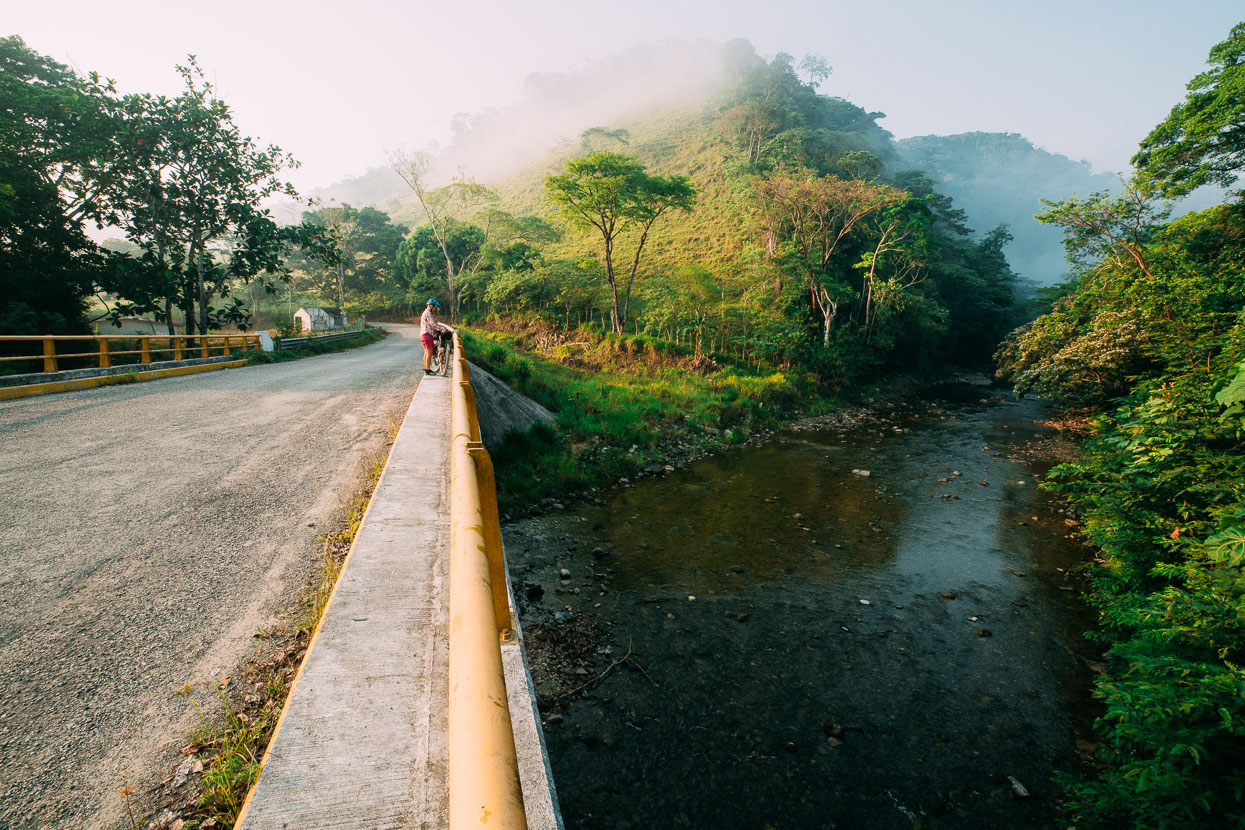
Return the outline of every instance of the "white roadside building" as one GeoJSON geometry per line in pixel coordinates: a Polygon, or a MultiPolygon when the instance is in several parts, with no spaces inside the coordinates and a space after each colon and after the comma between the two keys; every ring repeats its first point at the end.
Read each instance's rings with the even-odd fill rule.
{"type": "Polygon", "coordinates": [[[348,324],[347,317],[341,309],[337,308],[309,307],[311,308],[299,308],[294,317],[300,331],[309,333],[344,330],[348,324]]]}

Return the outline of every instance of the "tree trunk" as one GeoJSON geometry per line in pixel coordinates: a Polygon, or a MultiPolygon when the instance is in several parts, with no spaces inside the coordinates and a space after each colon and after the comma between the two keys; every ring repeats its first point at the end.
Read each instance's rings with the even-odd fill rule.
{"type": "MultiPolygon", "coordinates": [[[[157,226],[155,229],[155,234],[157,241],[157,263],[162,275],[167,275],[166,257],[164,243],[164,239],[157,226]]],[[[165,303],[164,304],[168,334],[173,337],[176,334],[172,316],[172,296],[164,296],[165,303]]]]}
{"type": "Polygon", "coordinates": [[[637,245],[636,251],[627,281],[622,312],[622,325],[625,326],[629,310],[629,303],[632,287],[640,259],[649,231],[656,219],[661,216],[660,210],[644,227],[637,245]]]}
{"type": "Polygon", "coordinates": [[[607,274],[607,280],[610,287],[612,300],[611,311],[611,325],[614,333],[621,336],[624,332],[619,312],[618,294],[612,259],[612,240],[608,234],[603,234],[605,241],[605,254],[607,274]]]}
{"type": "Polygon", "coordinates": [[[209,328],[209,303],[203,273],[203,265],[204,255],[202,250],[199,255],[199,264],[196,269],[199,310],[199,328],[201,333],[206,333],[209,328]]]}
{"type": "Polygon", "coordinates": [[[450,319],[452,323],[457,321],[459,312],[458,303],[458,293],[455,279],[455,275],[452,264],[447,255],[446,259],[447,269],[447,284],[450,319]]]}
{"type": "Polygon", "coordinates": [[[818,306],[823,315],[823,347],[829,347],[831,325],[837,314],[838,302],[831,300],[828,292],[822,289],[822,297],[818,297],[818,306]]]}

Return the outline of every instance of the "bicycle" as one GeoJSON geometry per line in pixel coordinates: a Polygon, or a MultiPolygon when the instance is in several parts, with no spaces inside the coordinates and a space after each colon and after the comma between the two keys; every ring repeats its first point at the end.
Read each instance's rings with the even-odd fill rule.
{"type": "Polygon", "coordinates": [[[432,371],[436,374],[443,376],[449,376],[451,372],[452,346],[452,332],[439,332],[438,341],[434,350],[431,362],[432,371]]]}

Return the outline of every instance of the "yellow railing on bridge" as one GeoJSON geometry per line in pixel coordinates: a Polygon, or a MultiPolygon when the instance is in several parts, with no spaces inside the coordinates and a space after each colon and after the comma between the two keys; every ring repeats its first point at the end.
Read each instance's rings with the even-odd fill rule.
{"type": "Polygon", "coordinates": [[[153,355],[169,355],[162,360],[181,360],[190,357],[208,358],[214,355],[231,356],[234,350],[245,351],[261,348],[259,334],[209,334],[198,335],[0,335],[0,349],[4,343],[42,343],[41,352],[23,355],[0,355],[0,362],[43,360],[43,372],[55,372],[59,370],[59,361],[69,359],[90,358],[95,360],[99,368],[111,368],[114,357],[139,355],[138,364],[151,364],[153,355]],[[138,348],[114,348],[114,344],[121,347],[137,344],[138,348]],[[77,351],[85,347],[90,351],[77,351]]]}
{"type": "Polygon", "coordinates": [[[450,517],[451,521],[448,743],[449,753],[449,822],[451,830],[481,827],[512,829],[527,827],[500,645],[515,639],[515,627],[509,601],[492,464],[480,438],[474,395],[460,337],[455,333],[451,400],[450,517]]]}

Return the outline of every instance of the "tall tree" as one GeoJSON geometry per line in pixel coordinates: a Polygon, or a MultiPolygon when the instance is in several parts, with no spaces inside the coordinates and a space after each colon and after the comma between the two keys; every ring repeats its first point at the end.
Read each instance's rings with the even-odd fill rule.
{"type": "Polygon", "coordinates": [[[175,298],[185,316],[187,331],[207,331],[227,322],[246,322],[238,301],[220,311],[212,308],[214,298],[229,296],[231,280],[270,276],[282,270],[248,272],[246,265],[260,261],[275,263],[290,240],[290,234],[280,232],[260,203],[278,192],[297,199],[295,188],[280,177],[285,170],[299,166],[293,158],[276,146],[261,147],[238,130],[228,105],[217,97],[193,55],[177,69],[186,86],[176,99],[146,94],[128,96],[121,102],[126,121],[139,134],[140,168],[123,192],[123,203],[131,212],[125,226],[129,238],[150,253],[155,266],[181,279],[175,298]],[[243,257],[232,255],[239,249],[248,252],[243,257]]]}
{"type": "Polygon", "coordinates": [[[334,281],[336,305],[340,309],[345,303],[345,290],[346,270],[352,264],[359,245],[360,230],[357,218],[359,213],[347,204],[339,206],[328,206],[312,213],[312,221],[322,224],[338,249],[339,255],[332,269],[334,281]]]}
{"type": "Polygon", "coordinates": [[[631,157],[611,152],[600,151],[567,162],[562,173],[546,177],[545,184],[547,198],[558,207],[571,225],[584,229],[594,229],[601,235],[607,279],[611,293],[611,326],[619,335],[625,331],[632,287],[650,230],[659,218],[672,209],[690,212],[695,202],[696,191],[686,176],[649,175],[642,164],[631,157]],[[620,307],[615,252],[620,238],[631,229],[639,231],[630,267],[626,274],[623,299],[620,307]]]}
{"type": "MultiPolygon", "coordinates": [[[[404,283],[408,291],[417,294],[436,294],[441,287],[447,290],[450,284],[450,273],[454,275],[454,295],[460,303],[463,289],[463,278],[470,273],[469,263],[477,262],[487,240],[484,230],[471,223],[448,219],[439,232],[429,223],[417,227],[397,246],[396,263],[400,281],[404,283]]],[[[423,305],[423,299],[415,298],[413,302],[423,305]]]]}
{"type": "Polygon", "coordinates": [[[1127,261],[1136,265],[1149,279],[1153,279],[1146,247],[1153,234],[1170,213],[1170,205],[1158,203],[1147,195],[1147,189],[1134,182],[1125,182],[1122,195],[1113,196],[1105,192],[1092,193],[1084,199],[1073,197],[1060,201],[1042,200],[1048,209],[1035,216],[1040,222],[1062,227],[1065,235],[1064,242],[1070,264],[1081,270],[1106,258],[1122,269],[1127,261]]]}
{"type": "Polygon", "coordinates": [[[907,199],[876,211],[871,217],[873,246],[863,254],[855,267],[863,273],[864,289],[862,293],[864,340],[868,343],[875,327],[877,313],[886,302],[896,302],[902,291],[924,280],[932,241],[929,230],[933,218],[922,199],[907,199]]]}
{"type": "Polygon", "coordinates": [[[100,250],[85,236],[85,221],[107,222],[113,215],[101,192],[111,173],[112,145],[117,129],[109,111],[110,86],[95,79],[82,79],[66,67],[30,50],[19,37],[0,38],[0,333],[60,333],[85,331],[85,303],[97,283],[107,280],[107,263],[100,250]]]}
{"type": "Polygon", "coordinates": [[[1187,96],[1141,143],[1139,151],[1132,160],[1143,182],[1155,185],[1166,196],[1181,196],[1204,184],[1216,184],[1226,188],[1234,184],[1245,162],[1245,22],[1233,27],[1228,38],[1212,48],[1208,61],[1212,68],[1193,78],[1187,86],[1187,96]]]}
{"type": "Polygon", "coordinates": [[[783,173],[760,179],[756,185],[762,222],[766,231],[766,253],[773,257],[781,237],[787,237],[794,247],[800,267],[804,272],[813,309],[822,317],[823,345],[829,346],[831,328],[842,298],[839,288],[829,277],[828,266],[840,244],[862,220],[884,209],[901,203],[908,197],[906,192],[886,185],[828,175],[823,177],[783,173]]]}
{"type": "Polygon", "coordinates": [[[387,213],[369,206],[359,210],[356,219],[358,237],[348,288],[361,292],[380,291],[399,288],[396,258],[397,251],[407,232],[406,226],[392,223],[387,213]]]}
{"type": "Polygon", "coordinates": [[[457,318],[459,287],[457,277],[460,267],[451,256],[449,240],[450,224],[463,214],[471,213],[496,200],[496,193],[462,174],[454,178],[449,185],[439,188],[430,188],[429,178],[433,165],[432,155],[423,151],[410,152],[400,149],[389,156],[391,166],[413,191],[428,220],[431,231],[444,256],[446,287],[450,301],[451,319],[457,318]]]}

